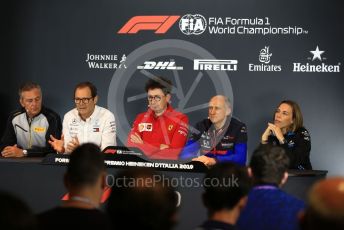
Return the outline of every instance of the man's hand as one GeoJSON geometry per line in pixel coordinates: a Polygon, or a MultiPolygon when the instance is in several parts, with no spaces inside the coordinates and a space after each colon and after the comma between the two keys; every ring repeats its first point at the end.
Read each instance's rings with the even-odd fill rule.
{"type": "Polygon", "coordinates": [[[65,152],[64,145],[64,136],[62,133],[61,140],[58,139],[51,135],[50,136],[50,140],[48,141],[50,145],[51,145],[53,149],[59,153],[63,153],[65,152]]]}
{"type": "Polygon", "coordinates": [[[66,149],[66,153],[71,153],[80,145],[79,141],[77,137],[73,137],[75,138],[72,138],[72,142],[71,140],[67,145],[66,149]]]}
{"type": "Polygon", "coordinates": [[[204,163],[207,167],[208,165],[208,167],[216,164],[216,160],[213,158],[205,156],[200,156],[196,158],[191,159],[193,160],[191,161],[198,161],[204,163]]]}
{"type": "Polygon", "coordinates": [[[12,146],[9,146],[5,147],[1,153],[3,157],[24,157],[23,150],[17,147],[17,144],[16,144],[12,146]]]}
{"type": "Polygon", "coordinates": [[[133,143],[139,144],[143,144],[143,140],[141,139],[140,135],[135,132],[134,134],[130,135],[130,141],[133,143]]]}
{"type": "Polygon", "coordinates": [[[160,144],[160,150],[167,149],[169,148],[169,145],[164,144],[160,144]]]}

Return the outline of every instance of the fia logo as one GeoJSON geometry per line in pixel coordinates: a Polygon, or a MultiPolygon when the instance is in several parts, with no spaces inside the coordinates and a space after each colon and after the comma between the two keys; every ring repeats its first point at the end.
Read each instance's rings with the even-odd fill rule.
{"type": "Polygon", "coordinates": [[[181,32],[187,35],[199,35],[203,33],[206,30],[207,24],[206,20],[202,15],[198,14],[193,15],[191,14],[187,14],[182,17],[179,22],[179,25],[181,32]]]}

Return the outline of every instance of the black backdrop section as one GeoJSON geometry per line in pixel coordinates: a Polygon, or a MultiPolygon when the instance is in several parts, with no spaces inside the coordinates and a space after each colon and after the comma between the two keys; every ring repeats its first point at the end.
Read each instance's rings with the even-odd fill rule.
{"type": "MultiPolygon", "coordinates": [[[[344,92],[342,88],[344,82],[341,63],[343,59],[344,21],[340,0],[288,0],[200,1],[196,0],[182,1],[146,1],[76,0],[72,1],[12,0],[4,2],[1,11],[3,25],[2,29],[1,44],[2,83],[0,89],[0,95],[2,107],[0,114],[0,130],[2,134],[8,113],[18,106],[17,88],[23,81],[31,80],[40,83],[43,89],[45,104],[54,109],[62,116],[73,107],[72,94],[74,85],[81,81],[92,81],[98,86],[100,98],[99,105],[108,107],[115,113],[119,134],[119,143],[125,141],[125,135],[136,114],[146,109],[143,93],[143,84],[150,75],[163,75],[173,80],[176,85],[180,79],[181,86],[173,92],[173,106],[187,113],[190,117],[191,125],[207,115],[206,109],[196,109],[192,107],[204,104],[214,93],[225,93],[234,101],[234,115],[247,124],[248,128],[250,154],[259,141],[260,137],[278,102],[284,99],[292,99],[299,103],[304,114],[305,126],[309,129],[312,139],[312,147],[311,160],[315,169],[328,169],[330,175],[344,174],[344,170],[341,164],[344,160],[343,152],[344,108],[343,104],[344,92]],[[201,35],[185,35],[179,27],[180,19],[164,34],[156,34],[152,31],[140,31],[135,34],[118,34],[119,29],[131,18],[140,15],[177,15],[181,17],[187,14],[201,14],[209,25],[201,35]],[[211,34],[209,30],[211,26],[228,27],[224,25],[210,25],[210,18],[227,18],[239,19],[261,19],[269,22],[271,27],[300,27],[306,32],[300,35],[290,34],[211,34]],[[193,59],[208,59],[212,58],[238,60],[237,71],[197,71],[193,69],[193,59]],[[118,60],[108,61],[94,61],[99,64],[114,63],[118,64],[125,53],[127,68],[107,69],[90,68],[91,62],[86,62],[88,55],[117,55],[118,60]],[[144,61],[175,61],[177,66],[183,66],[183,70],[152,70],[140,71],[135,67],[143,65],[144,61]],[[340,72],[293,72],[294,63],[314,65],[328,65],[339,66],[340,72]],[[269,72],[249,71],[249,64],[262,65],[281,65],[281,71],[269,72]],[[263,64],[259,61],[259,52],[267,46],[269,47],[271,62],[263,64]],[[315,57],[309,51],[315,51],[317,46],[324,52],[319,59],[311,60],[315,57]],[[193,91],[192,85],[197,77],[202,78],[193,91]],[[143,49],[150,42],[163,42],[161,47],[156,43],[143,49]],[[188,91],[190,98],[186,100],[188,91]]],[[[244,25],[253,29],[261,25],[244,25]]],[[[239,23],[230,27],[238,27],[243,25],[239,23]]]]}

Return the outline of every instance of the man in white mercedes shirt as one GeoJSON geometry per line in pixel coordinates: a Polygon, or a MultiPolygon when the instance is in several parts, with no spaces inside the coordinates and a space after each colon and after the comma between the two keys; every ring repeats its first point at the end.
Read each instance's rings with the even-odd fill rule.
{"type": "Polygon", "coordinates": [[[113,113],[106,109],[96,105],[98,99],[96,86],[89,82],[82,82],[75,87],[74,94],[74,99],[76,107],[64,115],[62,137],[60,140],[53,136],[51,136],[50,145],[59,153],[71,153],[75,148],[84,143],[93,143],[99,146],[103,150],[108,146],[116,146],[116,130],[115,119],[113,113]]]}

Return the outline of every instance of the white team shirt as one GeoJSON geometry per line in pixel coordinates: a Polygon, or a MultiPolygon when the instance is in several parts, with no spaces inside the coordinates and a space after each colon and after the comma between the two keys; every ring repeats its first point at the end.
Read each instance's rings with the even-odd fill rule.
{"type": "Polygon", "coordinates": [[[84,121],[80,117],[76,108],[73,109],[65,114],[63,121],[64,147],[66,148],[68,143],[74,138],[77,137],[80,144],[91,142],[97,145],[103,150],[108,146],[116,146],[116,131],[115,118],[112,112],[104,108],[100,107],[96,105],[94,111],[91,116],[84,121]]]}

